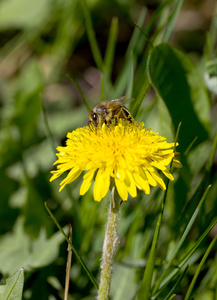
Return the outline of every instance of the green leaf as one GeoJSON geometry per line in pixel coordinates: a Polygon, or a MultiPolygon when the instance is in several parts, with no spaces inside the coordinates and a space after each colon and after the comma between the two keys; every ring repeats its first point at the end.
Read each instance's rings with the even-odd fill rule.
{"type": "Polygon", "coordinates": [[[153,86],[157,92],[164,101],[170,113],[175,128],[177,128],[179,122],[182,122],[182,129],[180,133],[180,144],[179,151],[182,152],[187,149],[190,143],[194,140],[195,136],[199,136],[193,147],[208,139],[209,133],[209,102],[203,82],[192,62],[180,50],[163,43],[154,48],[149,57],[148,70],[148,75],[153,86]]]}
{"type": "MultiPolygon", "coordinates": [[[[59,251],[59,247],[61,243],[65,240],[64,239],[61,233],[57,232],[54,234],[48,239],[47,238],[45,229],[42,229],[38,238],[32,242],[32,249],[31,254],[29,258],[31,262],[30,266],[34,268],[38,268],[39,267],[48,265],[54,261],[58,255],[59,251]]],[[[67,227],[63,229],[67,232],[67,227]]]]}
{"type": "Polygon", "coordinates": [[[25,225],[25,230],[31,237],[36,238],[38,235],[40,231],[42,224],[46,229],[50,229],[52,223],[50,221],[47,217],[46,211],[44,210],[43,199],[43,192],[45,196],[45,194],[49,194],[49,184],[44,180],[42,186],[42,182],[39,181],[44,177],[44,173],[39,172],[38,177],[38,184],[34,184],[34,182],[33,182],[26,177],[27,195],[27,199],[26,203],[24,207],[24,212],[25,220],[24,227],[25,225]]]}
{"type": "Polygon", "coordinates": [[[33,240],[25,233],[23,225],[23,219],[19,218],[15,224],[14,228],[12,233],[8,233],[1,237],[0,242],[0,269],[2,273],[7,273],[12,274],[16,270],[22,267],[25,269],[29,269],[48,265],[55,260],[58,255],[59,246],[63,241],[64,239],[60,232],[55,233],[50,239],[47,239],[45,229],[42,229],[37,239],[33,240]]]}
{"type": "Polygon", "coordinates": [[[208,89],[212,92],[216,94],[217,94],[217,59],[212,60],[214,61],[208,61],[206,65],[206,70],[204,74],[204,78],[208,89]]]}
{"type": "Polygon", "coordinates": [[[0,286],[0,300],[22,300],[22,294],[24,282],[24,270],[25,269],[21,268],[20,269],[8,278],[6,280],[6,285],[4,285],[0,286]]]}
{"type": "Polygon", "coordinates": [[[7,231],[11,228],[11,226],[16,218],[18,213],[18,211],[14,209],[11,209],[10,203],[9,203],[8,199],[10,199],[11,194],[13,194],[17,190],[19,186],[18,182],[9,176],[5,174],[5,170],[2,168],[0,168],[0,175],[1,195],[1,200],[0,218],[1,222],[0,231],[1,234],[7,231]]]}
{"type": "MultiPolygon", "coordinates": [[[[132,114],[135,118],[141,110],[140,111],[140,107],[144,98],[148,91],[150,86],[150,81],[148,77],[147,70],[147,66],[148,54],[151,48],[155,45],[162,41],[166,25],[167,26],[172,27],[173,19],[171,25],[168,22],[168,17],[169,13],[172,17],[171,12],[172,9],[170,4],[174,1],[168,0],[167,1],[163,1],[161,5],[156,9],[147,25],[144,29],[140,28],[142,35],[140,40],[145,37],[145,42],[146,50],[142,56],[142,58],[137,67],[137,74],[135,78],[135,84],[134,93],[136,96],[136,100],[134,104],[133,102],[133,107],[132,114]],[[157,26],[154,36],[152,36],[153,29],[157,26]]],[[[135,53],[139,51],[136,48],[134,52],[135,53]]]]}
{"type": "Polygon", "coordinates": [[[135,278],[136,268],[128,267],[119,264],[115,266],[115,270],[112,277],[111,290],[111,296],[113,300],[123,300],[121,299],[129,300],[133,299],[137,289],[137,285],[134,279],[135,278]]]}
{"type": "Polygon", "coordinates": [[[17,102],[15,104],[18,109],[22,109],[28,99],[34,96],[34,95],[38,95],[42,90],[44,86],[44,79],[38,61],[34,59],[33,59],[23,67],[21,73],[18,84],[18,91],[16,97],[17,102]]]}
{"type": "Polygon", "coordinates": [[[39,94],[42,90],[44,85],[42,75],[37,62],[33,60],[22,70],[22,75],[19,83],[19,87],[17,92],[15,96],[15,109],[13,121],[19,128],[20,134],[22,141],[23,146],[30,140],[31,142],[35,134],[39,114],[40,110],[40,101],[39,94]]]}
{"type": "Polygon", "coordinates": [[[39,0],[35,2],[27,0],[9,0],[5,1],[1,1],[0,8],[0,29],[17,28],[23,27],[24,28],[30,28],[42,26],[48,19],[50,14],[51,4],[51,0],[39,0]]]}

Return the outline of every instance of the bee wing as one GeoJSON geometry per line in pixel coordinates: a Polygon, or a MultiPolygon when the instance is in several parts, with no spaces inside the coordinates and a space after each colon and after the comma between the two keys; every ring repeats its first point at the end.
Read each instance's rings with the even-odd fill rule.
{"type": "Polygon", "coordinates": [[[130,98],[125,97],[127,96],[123,96],[118,98],[117,98],[110,101],[111,105],[115,103],[116,102],[120,104],[120,103],[125,104],[129,103],[135,100],[136,99],[130,98]]]}

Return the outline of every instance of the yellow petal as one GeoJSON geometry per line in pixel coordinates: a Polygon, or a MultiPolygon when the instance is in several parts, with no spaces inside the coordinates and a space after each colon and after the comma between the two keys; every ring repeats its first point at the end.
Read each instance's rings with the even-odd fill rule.
{"type": "Polygon", "coordinates": [[[138,188],[142,190],[147,194],[150,194],[150,187],[147,180],[143,179],[141,176],[136,173],[134,173],[133,176],[136,182],[138,188]]]}
{"type": "Polygon", "coordinates": [[[126,184],[125,186],[124,181],[120,181],[116,176],[115,178],[115,184],[119,195],[123,201],[127,201],[128,197],[128,194],[126,184]]]}
{"type": "Polygon", "coordinates": [[[129,183],[125,185],[127,185],[127,189],[130,195],[134,198],[137,196],[137,190],[135,182],[131,172],[127,171],[127,173],[126,171],[128,179],[127,182],[129,183]]]}
{"type": "Polygon", "coordinates": [[[157,184],[156,180],[155,180],[149,172],[150,171],[146,170],[143,169],[145,173],[145,174],[147,177],[148,182],[150,185],[155,187],[157,184]]]}
{"type": "Polygon", "coordinates": [[[69,165],[65,164],[67,165],[63,164],[63,165],[61,164],[57,166],[57,170],[52,171],[50,172],[54,175],[50,178],[50,182],[62,175],[64,172],[74,168],[74,166],[69,165]]]}
{"type": "Polygon", "coordinates": [[[164,170],[162,170],[163,174],[169,179],[172,181],[174,180],[174,179],[173,175],[169,172],[167,168],[164,170]]]}
{"type": "MultiPolygon", "coordinates": [[[[158,185],[163,189],[167,188],[157,171],[159,169],[172,181],[174,176],[166,168],[174,157],[177,158],[177,154],[174,151],[174,143],[167,143],[166,138],[160,136],[149,129],[145,129],[143,123],[131,122],[120,119],[119,123],[108,126],[106,124],[96,127],[86,126],[77,129],[67,135],[66,147],[58,147],[57,161],[55,163],[57,170],[52,172],[51,182],[67,170],[68,176],[62,181],[60,191],[67,184],[73,181],[80,175],[82,171],[88,171],[83,177],[83,182],[80,188],[80,194],[82,195],[86,193],[90,187],[96,173],[94,188],[94,200],[99,201],[105,196],[108,191],[110,183],[110,177],[113,177],[119,193],[122,199],[126,201],[128,197],[128,193],[134,198],[137,194],[137,188],[143,190],[146,194],[150,194],[150,185],[154,186],[158,185]]],[[[173,165],[180,168],[181,164],[175,159],[173,165]]]]}
{"type": "Polygon", "coordinates": [[[173,157],[174,156],[169,156],[165,158],[160,160],[163,165],[168,166],[170,163],[173,157]]]}
{"type": "Polygon", "coordinates": [[[157,181],[158,186],[163,190],[166,190],[166,186],[164,182],[156,170],[153,170],[152,173],[153,178],[157,181]]]}
{"type": "Polygon", "coordinates": [[[110,186],[111,169],[112,168],[107,168],[109,167],[105,168],[103,175],[103,186],[101,195],[103,199],[104,198],[108,192],[108,190],[110,186]]]}
{"type": "Polygon", "coordinates": [[[82,173],[82,169],[81,171],[78,167],[73,168],[70,172],[69,172],[67,176],[60,184],[61,187],[60,190],[61,191],[65,185],[70,183],[77,179],[80,175],[82,173]]]}
{"type": "Polygon", "coordinates": [[[51,182],[55,179],[59,177],[61,175],[60,172],[55,170],[56,171],[52,171],[50,172],[54,175],[48,180],[51,182]]]}
{"type": "Polygon", "coordinates": [[[182,168],[182,165],[178,160],[174,159],[172,163],[172,166],[178,168],[182,168]]]}
{"type": "Polygon", "coordinates": [[[91,185],[93,179],[94,173],[95,175],[95,170],[92,170],[86,173],[85,174],[83,177],[83,181],[81,186],[80,189],[80,195],[84,195],[89,189],[91,185]]]}
{"type": "Polygon", "coordinates": [[[65,163],[61,163],[61,164],[57,166],[57,169],[62,173],[69,170],[73,169],[75,166],[75,164],[71,162],[67,162],[65,163]]]}
{"type": "Polygon", "coordinates": [[[120,178],[118,179],[123,181],[125,178],[125,172],[123,168],[118,167],[115,171],[115,176],[118,178],[120,178]]]}
{"type": "Polygon", "coordinates": [[[157,168],[162,171],[165,176],[169,179],[173,181],[174,179],[173,175],[172,175],[164,165],[158,162],[152,162],[152,166],[156,167],[157,168]]]}
{"type": "Polygon", "coordinates": [[[167,150],[160,150],[160,154],[163,155],[169,155],[173,154],[174,149],[173,151],[173,149],[169,149],[167,150]]]}
{"type": "Polygon", "coordinates": [[[104,172],[104,168],[100,168],[97,173],[95,180],[94,189],[94,200],[97,201],[101,201],[101,200],[107,193],[109,188],[110,178],[107,177],[109,176],[103,176],[105,171],[104,172]]]}
{"type": "Polygon", "coordinates": [[[122,169],[126,169],[127,165],[126,166],[126,162],[121,156],[118,162],[119,163],[119,167],[120,165],[122,169]]]}
{"type": "Polygon", "coordinates": [[[151,165],[159,169],[160,170],[165,170],[166,168],[161,162],[157,162],[155,161],[151,163],[151,165]]]}

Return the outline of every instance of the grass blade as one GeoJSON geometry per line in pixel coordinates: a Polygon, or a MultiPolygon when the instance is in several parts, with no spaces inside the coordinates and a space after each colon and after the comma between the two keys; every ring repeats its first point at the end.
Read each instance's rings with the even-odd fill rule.
{"type": "Polygon", "coordinates": [[[177,18],[180,11],[181,7],[183,3],[183,0],[178,0],[177,2],[176,0],[176,5],[174,9],[172,14],[170,16],[170,20],[167,27],[163,38],[163,42],[168,42],[168,41],[170,37],[175,24],[177,18]]]}
{"type": "Polygon", "coordinates": [[[45,132],[48,139],[50,143],[52,150],[54,154],[54,157],[56,157],[56,147],[53,135],[50,128],[48,120],[46,111],[43,101],[40,96],[40,102],[42,114],[45,128],[45,132]]]}
{"type": "Polygon", "coordinates": [[[90,45],[95,62],[99,70],[102,70],[103,68],[103,62],[100,50],[95,36],[95,31],[94,31],[91,19],[90,13],[85,0],[81,0],[84,12],[86,28],[88,37],[90,44],[90,45]]]}
{"type": "Polygon", "coordinates": [[[210,176],[211,170],[214,160],[215,153],[217,146],[217,133],[214,139],[214,142],[213,143],[211,152],[208,166],[208,179],[210,176]]]}
{"type": "Polygon", "coordinates": [[[190,250],[185,256],[179,264],[178,263],[177,269],[172,271],[162,282],[160,286],[160,291],[159,289],[158,293],[153,296],[153,299],[157,299],[156,298],[163,290],[171,280],[174,276],[176,276],[180,269],[185,265],[188,260],[196,250],[215,225],[217,224],[217,217],[205,231],[202,235],[190,250]]]}
{"type": "Polygon", "coordinates": [[[165,268],[162,274],[156,283],[153,291],[154,295],[156,293],[162,281],[165,277],[167,271],[171,266],[182,245],[186,238],[197,216],[199,212],[201,207],[205,200],[208,192],[211,186],[212,185],[209,185],[206,190],[203,196],[193,214],[182,236],[176,248],[174,249],[172,257],[170,259],[168,264],[165,268]]]}
{"type": "Polygon", "coordinates": [[[139,40],[140,42],[140,51],[142,50],[144,45],[141,42],[141,29],[139,28],[142,28],[147,14],[147,8],[145,7],[143,7],[141,11],[140,18],[139,16],[138,22],[139,23],[135,24],[135,28],[133,32],[132,36],[128,45],[126,53],[126,57],[130,57],[131,53],[139,46],[139,40]]]}
{"type": "Polygon", "coordinates": [[[167,180],[166,188],[166,192],[165,192],[163,201],[161,206],[161,210],[158,219],[154,235],[150,253],[145,270],[142,282],[137,298],[139,300],[148,300],[150,295],[151,287],[151,285],[153,274],[155,263],[156,252],[158,239],[162,220],[165,205],[168,188],[169,182],[169,180],[167,180]]]}
{"type": "MultiPolygon", "coordinates": [[[[65,300],[69,299],[68,298],[69,287],[70,277],[71,266],[72,254],[72,250],[69,244],[68,243],[67,252],[68,250],[67,260],[66,271],[65,282],[64,299],[65,300]]],[[[69,239],[72,243],[72,227],[70,223],[70,228],[69,239]]]]}
{"type": "Polygon", "coordinates": [[[103,74],[101,74],[101,101],[107,100],[105,98],[105,78],[103,74]]]}
{"type": "MultiPolygon", "coordinates": [[[[115,94],[112,96],[116,97],[118,95],[122,95],[128,83],[129,72],[130,66],[130,59],[129,59],[132,52],[134,53],[134,59],[137,60],[137,57],[135,57],[135,52],[138,55],[143,49],[138,50],[138,45],[140,40],[145,40],[144,36],[141,34],[141,30],[139,30],[136,25],[128,46],[125,56],[125,62],[121,71],[115,83],[115,94]]],[[[141,12],[140,16],[138,20],[138,27],[142,29],[147,13],[147,9],[143,8],[141,12]]],[[[143,47],[141,48],[144,48],[144,44],[143,47]]]]}
{"type": "Polygon", "coordinates": [[[183,279],[187,272],[188,268],[188,266],[186,266],[186,267],[182,273],[179,277],[175,284],[171,290],[168,294],[164,299],[165,300],[170,300],[172,296],[174,296],[173,292],[174,292],[177,286],[179,286],[179,285],[183,279]]]}
{"type": "MultiPolygon", "coordinates": [[[[139,291],[137,299],[140,300],[148,300],[151,289],[151,285],[153,274],[155,263],[157,244],[159,235],[162,221],[165,204],[169,185],[169,180],[167,180],[166,185],[166,191],[164,195],[163,201],[161,206],[161,210],[158,219],[154,235],[150,253],[147,263],[147,265],[144,274],[141,287],[139,291]]],[[[175,140],[175,145],[176,145],[178,138],[181,125],[181,123],[180,123],[177,129],[175,140]]],[[[171,160],[170,169],[171,170],[172,165],[172,161],[171,160]]],[[[174,151],[175,153],[176,149],[176,146],[175,146],[174,151]]]]}
{"type": "Polygon", "coordinates": [[[205,262],[210,252],[214,245],[217,240],[217,235],[216,235],[209,246],[202,259],[195,273],[191,283],[188,289],[185,297],[184,300],[189,300],[191,296],[194,286],[196,282],[197,278],[198,277],[203,265],[205,262]]]}
{"type": "Polygon", "coordinates": [[[70,75],[68,73],[67,75],[72,81],[76,87],[81,96],[84,103],[88,111],[89,111],[91,110],[88,102],[82,90],[75,79],[70,75]]]}
{"type": "Polygon", "coordinates": [[[128,87],[126,93],[126,95],[130,98],[132,98],[133,89],[134,73],[134,56],[132,51],[131,55],[130,66],[130,73],[128,87]]]}
{"type": "Polygon", "coordinates": [[[217,17],[216,19],[217,11],[217,3],[213,11],[213,16],[212,21],[209,32],[208,31],[208,36],[210,43],[209,59],[212,59],[210,58],[215,57],[216,51],[216,44],[217,28],[217,17]]]}
{"type": "Polygon", "coordinates": [[[45,207],[51,217],[54,222],[65,238],[68,243],[71,247],[71,248],[76,256],[78,260],[81,264],[88,276],[92,282],[96,289],[98,289],[98,285],[95,279],[86,265],[81,256],[80,256],[75,248],[64,231],[63,230],[54,216],[48,207],[46,201],[45,203],[45,207]]]}
{"type": "MultiPolygon", "coordinates": [[[[149,23],[149,25],[143,34],[146,38],[147,44],[148,42],[148,47],[154,47],[151,45],[155,45],[162,42],[163,38],[162,34],[165,27],[165,21],[163,26],[161,26],[161,22],[160,20],[163,16],[165,12],[165,14],[169,14],[169,7],[172,2],[173,1],[169,0],[162,3],[153,15],[149,23]],[[148,39],[151,33],[153,28],[157,23],[158,30],[157,28],[156,32],[151,41],[148,39]]],[[[132,113],[133,116],[136,117],[142,102],[149,89],[150,85],[150,81],[148,77],[147,70],[146,71],[147,67],[148,60],[150,57],[150,55],[148,59],[148,48],[145,53],[138,69],[138,80],[135,88],[136,92],[136,101],[135,101],[132,113]],[[143,84],[140,83],[143,82],[143,84]]],[[[168,36],[170,34],[169,30],[168,32],[168,36]]],[[[174,21],[175,20],[173,20],[172,25],[174,21]]]]}
{"type": "Polygon", "coordinates": [[[104,73],[107,79],[110,80],[112,69],[114,58],[115,48],[117,40],[118,30],[118,19],[117,17],[113,17],[112,19],[111,26],[109,34],[108,42],[105,54],[104,65],[104,73]]]}

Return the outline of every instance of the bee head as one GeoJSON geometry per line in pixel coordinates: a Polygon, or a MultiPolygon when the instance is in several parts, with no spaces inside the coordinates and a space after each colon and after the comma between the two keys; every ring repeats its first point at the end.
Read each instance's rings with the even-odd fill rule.
{"type": "Polygon", "coordinates": [[[98,113],[96,113],[93,111],[92,110],[89,114],[89,117],[94,126],[97,127],[99,123],[99,118],[97,114],[98,113]]]}

